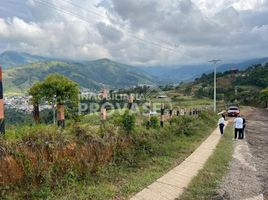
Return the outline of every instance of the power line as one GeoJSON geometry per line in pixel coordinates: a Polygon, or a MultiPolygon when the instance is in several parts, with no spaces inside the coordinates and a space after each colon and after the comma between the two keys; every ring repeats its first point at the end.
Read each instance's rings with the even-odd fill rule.
{"type": "MultiPolygon", "coordinates": [[[[99,17],[110,20],[107,16],[103,15],[99,14],[101,13],[96,12],[91,9],[90,10],[88,9],[83,8],[83,7],[68,0],[61,0],[65,3],[67,3],[73,6],[74,7],[76,7],[87,12],[87,13],[92,14],[99,17]]],[[[121,23],[117,23],[117,24],[122,25],[121,23]]]]}
{"type": "MultiPolygon", "coordinates": [[[[137,40],[146,44],[146,43],[162,49],[164,50],[171,51],[175,53],[181,53],[178,50],[170,47],[163,46],[163,45],[156,42],[141,38],[133,34],[126,30],[122,30],[124,34],[137,40]]],[[[80,19],[80,20],[90,24],[90,22],[89,20],[84,18],[83,16],[64,9],[58,7],[53,4],[50,3],[46,1],[40,0],[33,0],[35,1],[57,11],[58,12],[70,15],[76,18],[80,19]]],[[[106,19],[108,19],[107,16],[106,19]]]]}
{"type": "MultiPolygon", "coordinates": [[[[102,18],[110,21],[110,18],[104,15],[99,14],[101,13],[96,12],[92,9],[88,9],[88,8],[86,9],[83,7],[77,4],[76,4],[69,0],[57,0],[59,1],[63,1],[64,3],[68,3],[70,5],[74,7],[76,7],[87,12],[87,13],[92,14],[98,17],[101,17],[102,18]]],[[[123,26],[125,25],[119,22],[116,22],[117,25],[124,27],[124,30],[130,33],[131,31],[130,29],[126,30],[125,29],[127,28],[123,26]]],[[[163,40],[160,41],[162,42],[156,42],[160,44],[161,43],[163,43],[168,46],[172,45],[168,42],[163,40]]],[[[115,25],[115,23],[113,23],[111,24],[115,25]]],[[[175,45],[176,47],[179,45],[175,45]]],[[[172,48],[175,50],[177,49],[172,48]]],[[[91,7],[93,8],[92,5],[91,7]]],[[[170,48],[169,46],[168,48],[170,48]]]]}

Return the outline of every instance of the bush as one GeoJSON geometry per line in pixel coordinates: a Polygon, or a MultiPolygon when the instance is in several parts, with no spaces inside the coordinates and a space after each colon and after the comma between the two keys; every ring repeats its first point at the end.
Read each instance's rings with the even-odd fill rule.
{"type": "Polygon", "coordinates": [[[155,128],[159,128],[160,127],[159,122],[159,120],[157,116],[151,116],[150,121],[150,127],[155,128]]]}
{"type": "Polygon", "coordinates": [[[136,117],[132,114],[129,113],[129,111],[126,111],[122,116],[121,120],[121,124],[124,130],[128,133],[130,133],[134,131],[135,129],[136,117]]]}
{"type": "Polygon", "coordinates": [[[189,116],[179,116],[181,117],[172,118],[171,121],[172,126],[171,128],[174,132],[175,134],[179,135],[183,134],[188,136],[194,134],[196,128],[197,128],[194,122],[195,119],[189,116]]]}
{"type": "Polygon", "coordinates": [[[213,112],[201,112],[199,115],[199,120],[197,121],[202,121],[207,123],[214,124],[217,122],[218,116],[218,115],[213,112]]]}

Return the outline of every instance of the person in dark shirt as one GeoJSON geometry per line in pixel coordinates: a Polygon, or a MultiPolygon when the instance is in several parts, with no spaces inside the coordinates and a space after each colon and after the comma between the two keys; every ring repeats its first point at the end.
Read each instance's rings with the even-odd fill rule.
{"type": "Polygon", "coordinates": [[[241,135],[239,138],[240,139],[244,139],[245,137],[245,133],[246,121],[244,117],[242,117],[243,121],[243,127],[241,135]]]}

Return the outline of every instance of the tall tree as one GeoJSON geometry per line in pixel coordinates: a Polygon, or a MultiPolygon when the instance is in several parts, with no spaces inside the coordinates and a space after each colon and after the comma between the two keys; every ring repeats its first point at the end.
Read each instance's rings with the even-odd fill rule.
{"type": "Polygon", "coordinates": [[[77,105],[79,101],[79,85],[66,77],[62,75],[56,74],[52,74],[48,76],[47,76],[43,82],[44,96],[47,101],[52,104],[56,103],[57,105],[57,118],[58,126],[64,127],[65,126],[64,121],[65,121],[64,110],[64,105],[67,101],[75,105],[77,105]]]}

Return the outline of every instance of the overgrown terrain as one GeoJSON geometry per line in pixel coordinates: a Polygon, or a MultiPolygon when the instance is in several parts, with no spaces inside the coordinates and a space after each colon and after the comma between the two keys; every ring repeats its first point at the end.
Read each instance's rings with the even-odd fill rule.
{"type": "Polygon", "coordinates": [[[148,127],[143,116],[134,116],[129,119],[130,114],[122,115],[115,115],[108,120],[104,126],[94,125],[94,116],[85,118],[79,122],[69,121],[67,129],[63,130],[50,126],[39,125],[31,127],[27,126],[15,127],[7,132],[5,136],[1,138],[1,182],[1,199],[8,199],[108,199],[112,198],[123,199],[146,186],[171,168],[185,159],[210,132],[215,126],[215,115],[202,112],[198,118],[191,116],[183,116],[175,117],[162,128],[155,126],[148,127]],[[136,121],[132,126],[125,126],[124,119],[136,121]]]}

